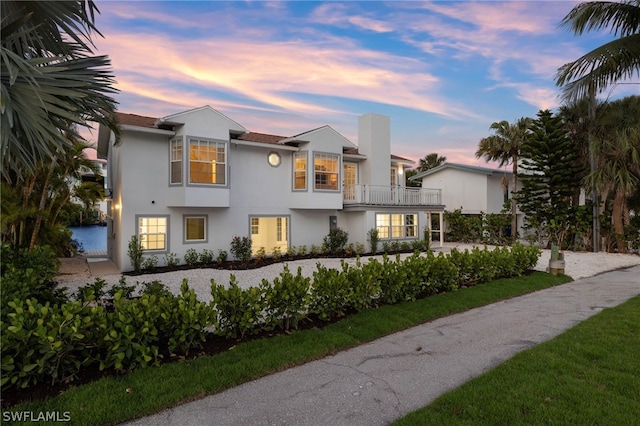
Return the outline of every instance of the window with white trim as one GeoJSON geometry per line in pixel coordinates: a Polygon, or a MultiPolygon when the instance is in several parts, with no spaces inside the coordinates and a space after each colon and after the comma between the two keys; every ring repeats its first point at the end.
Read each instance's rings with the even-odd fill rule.
{"type": "Polygon", "coordinates": [[[201,139],[189,138],[189,183],[222,185],[226,185],[226,171],[227,167],[226,150],[226,143],[201,139]]]}
{"type": "Polygon", "coordinates": [[[143,250],[154,251],[167,251],[167,245],[168,218],[164,216],[160,217],[149,217],[139,216],[137,219],[138,224],[137,231],[140,244],[143,250]]]}
{"type": "Polygon", "coordinates": [[[314,153],[314,171],[315,175],[314,186],[314,190],[330,190],[335,191],[339,190],[338,184],[339,180],[339,167],[340,159],[339,155],[334,154],[314,153]]]}
{"type": "Polygon", "coordinates": [[[378,213],[376,216],[376,228],[378,231],[379,238],[383,239],[398,238],[415,238],[417,235],[417,214],[394,214],[378,213]]]}
{"type": "Polygon", "coordinates": [[[170,184],[182,184],[182,175],[183,153],[183,145],[181,137],[180,139],[174,139],[170,141],[170,184]]]}
{"type": "Polygon", "coordinates": [[[307,190],[307,152],[298,152],[300,153],[295,153],[293,157],[294,161],[293,190],[307,190]]]}
{"type": "Polygon", "coordinates": [[[185,242],[203,242],[207,240],[207,231],[206,227],[207,223],[206,216],[184,216],[184,222],[185,242]]]}
{"type": "Polygon", "coordinates": [[[254,235],[258,235],[259,233],[259,218],[255,217],[252,217],[251,220],[251,234],[254,235]]]}

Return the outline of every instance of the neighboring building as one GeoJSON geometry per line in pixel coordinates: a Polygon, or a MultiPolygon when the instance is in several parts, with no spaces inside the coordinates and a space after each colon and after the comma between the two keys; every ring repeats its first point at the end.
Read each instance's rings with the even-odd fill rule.
{"type": "Polygon", "coordinates": [[[390,154],[390,119],[384,115],[368,114],[359,118],[358,147],[327,125],[290,137],[253,132],[208,106],[157,118],[118,113],[122,141],[116,146],[114,135],[105,127],[100,127],[98,156],[107,160],[108,191],[111,195],[108,208],[108,255],[123,272],[132,269],[127,252],[129,240],[133,235],[139,236],[146,254],[156,254],[161,262],[165,254],[174,253],[181,259],[188,249],[228,250],[233,236],[250,236],[254,252],[263,247],[270,254],[276,246],[284,253],[289,246],[319,246],[332,227],[340,227],[348,232],[350,242],[366,244],[369,229],[378,228],[380,240],[409,240],[422,238],[429,212],[443,212],[440,190],[405,187],[403,172],[413,162],[390,154]]]}
{"type": "MultiPolygon", "coordinates": [[[[513,173],[508,171],[451,163],[445,163],[439,166],[417,174],[409,179],[422,182],[422,188],[438,188],[442,190],[442,202],[449,212],[460,208],[462,213],[468,215],[479,215],[483,213],[500,213],[512,192],[513,178],[513,173]]],[[[518,226],[521,236],[524,215],[518,211],[518,226]]]]}

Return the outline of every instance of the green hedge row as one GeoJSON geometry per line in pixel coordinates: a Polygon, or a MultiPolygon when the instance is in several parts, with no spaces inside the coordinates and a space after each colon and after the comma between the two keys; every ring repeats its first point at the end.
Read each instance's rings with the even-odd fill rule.
{"type": "Polygon", "coordinates": [[[130,370],[156,364],[167,358],[188,356],[201,348],[209,333],[236,339],[266,331],[297,329],[302,321],[314,317],[327,321],[341,317],[348,313],[387,304],[397,303],[488,281],[493,279],[520,275],[536,265],[540,251],[534,247],[515,245],[510,249],[452,251],[450,255],[414,254],[402,260],[397,256],[395,261],[384,255],[381,261],[374,259],[351,266],[343,261],[341,270],[323,267],[319,262],[312,277],[302,277],[300,269],[294,274],[285,266],[281,274],[271,282],[264,280],[259,286],[241,289],[232,274],[229,285],[221,285],[211,280],[212,302],[199,301],[184,279],[179,295],[173,295],[159,282],[147,284],[139,297],[131,297],[134,288],[122,281],[108,300],[102,289],[104,282],[99,279],[77,292],[78,300],[68,300],[63,303],[43,302],[36,297],[16,298],[4,304],[0,325],[2,354],[2,388],[25,387],[45,381],[52,383],[73,380],[84,367],[95,366],[101,369],[130,370]]]}

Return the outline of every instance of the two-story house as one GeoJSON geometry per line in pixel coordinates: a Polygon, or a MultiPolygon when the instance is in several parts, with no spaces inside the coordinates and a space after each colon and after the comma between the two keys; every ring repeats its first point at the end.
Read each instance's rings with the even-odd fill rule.
{"type": "Polygon", "coordinates": [[[332,227],[340,227],[348,232],[350,242],[367,244],[367,232],[376,227],[381,241],[420,239],[429,214],[443,212],[440,190],[406,187],[403,172],[413,162],[390,154],[390,117],[374,114],[359,117],[359,138],[357,146],[328,125],[293,136],[279,136],[253,132],[208,106],[160,118],[118,113],[122,140],[116,145],[114,135],[104,127],[100,129],[98,145],[99,156],[108,160],[108,191],[111,195],[108,208],[108,255],[123,272],[132,269],[127,253],[129,241],[133,235],[138,237],[146,254],[156,254],[162,263],[163,254],[174,253],[181,259],[189,248],[228,251],[233,236],[250,236],[254,253],[263,246],[268,254],[277,246],[283,254],[289,246],[319,246],[332,227]]]}

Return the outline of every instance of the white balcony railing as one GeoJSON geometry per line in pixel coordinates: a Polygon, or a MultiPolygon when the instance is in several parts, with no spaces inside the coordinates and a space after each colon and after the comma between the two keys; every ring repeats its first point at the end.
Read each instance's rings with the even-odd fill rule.
{"type": "Polygon", "coordinates": [[[343,188],[343,204],[378,205],[420,206],[425,205],[441,205],[441,190],[437,189],[382,186],[361,184],[355,185],[345,185],[343,188]]]}

